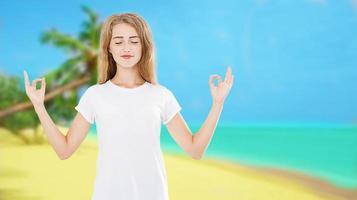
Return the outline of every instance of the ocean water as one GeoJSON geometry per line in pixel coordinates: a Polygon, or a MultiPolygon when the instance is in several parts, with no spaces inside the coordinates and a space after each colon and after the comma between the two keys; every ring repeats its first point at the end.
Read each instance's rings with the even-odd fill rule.
{"type": "MultiPolygon", "coordinates": [[[[357,188],[357,126],[310,126],[306,127],[298,126],[267,126],[245,125],[231,125],[227,126],[217,126],[215,133],[207,150],[204,156],[214,158],[225,159],[240,163],[258,166],[276,167],[295,171],[315,176],[330,182],[338,186],[348,188],[357,188]]],[[[161,134],[161,146],[164,151],[171,151],[185,154],[185,152],[177,145],[168,132],[164,125],[161,134]]],[[[193,133],[198,132],[199,126],[189,125],[193,133]]],[[[95,134],[95,127],[92,127],[92,134],[95,134]]]]}

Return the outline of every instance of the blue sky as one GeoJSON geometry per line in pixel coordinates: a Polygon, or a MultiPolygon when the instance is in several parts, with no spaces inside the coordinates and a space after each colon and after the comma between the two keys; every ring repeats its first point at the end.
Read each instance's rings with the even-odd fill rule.
{"type": "Polygon", "coordinates": [[[183,107],[182,113],[188,122],[201,123],[205,120],[212,102],[208,85],[208,75],[217,73],[224,76],[227,65],[231,65],[235,76],[235,83],[227,99],[220,119],[220,123],[301,123],[324,124],[357,123],[357,0],[343,1],[312,0],[290,1],[271,1],[267,0],[245,1],[140,1],[70,1],[38,1],[0,1],[0,71],[8,74],[22,76],[23,68],[28,71],[31,79],[42,75],[60,65],[68,56],[60,50],[48,45],[41,45],[39,41],[40,34],[53,26],[62,32],[76,36],[85,17],[79,6],[84,4],[98,12],[101,21],[113,13],[128,12],[135,12],[143,16],[149,24],[153,32],[155,45],[157,50],[158,76],[160,83],[171,89],[183,107]]]}

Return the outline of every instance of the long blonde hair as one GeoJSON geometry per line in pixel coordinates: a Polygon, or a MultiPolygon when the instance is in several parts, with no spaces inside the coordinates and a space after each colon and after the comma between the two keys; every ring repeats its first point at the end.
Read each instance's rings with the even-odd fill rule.
{"type": "Polygon", "coordinates": [[[143,18],[138,15],[134,13],[123,13],[121,14],[116,14],[109,16],[103,24],[101,28],[99,51],[98,60],[98,83],[102,84],[114,77],[117,70],[116,63],[113,57],[109,52],[109,45],[111,40],[112,34],[112,29],[114,25],[121,23],[125,23],[133,27],[137,32],[139,36],[140,40],[142,44],[142,56],[137,64],[139,73],[143,79],[152,84],[158,84],[156,75],[155,50],[152,37],[150,28],[143,18]]]}

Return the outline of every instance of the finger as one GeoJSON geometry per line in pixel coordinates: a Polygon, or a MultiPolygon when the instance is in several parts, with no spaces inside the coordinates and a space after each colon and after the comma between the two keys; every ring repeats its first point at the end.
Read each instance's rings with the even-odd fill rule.
{"type": "Polygon", "coordinates": [[[229,83],[231,79],[232,73],[231,67],[229,65],[226,72],[226,73],[224,82],[229,83]]]}
{"type": "Polygon", "coordinates": [[[222,78],[219,76],[217,77],[218,81],[218,85],[219,87],[222,83],[222,78]]]}
{"type": "Polygon", "coordinates": [[[218,79],[218,83],[217,86],[221,86],[222,82],[222,80],[221,76],[220,76],[216,74],[214,75],[212,75],[211,79],[211,83],[214,87],[215,85],[214,84],[214,80],[217,79],[218,79]]]}
{"type": "Polygon", "coordinates": [[[23,72],[24,76],[25,88],[28,88],[30,86],[28,74],[27,73],[25,69],[23,72]]]}
{"type": "Polygon", "coordinates": [[[232,68],[230,66],[230,73],[229,80],[228,78],[229,83],[231,83],[233,78],[232,68]]]}
{"type": "Polygon", "coordinates": [[[225,74],[225,80],[223,81],[227,82],[229,74],[229,65],[228,67],[225,74]]]}
{"type": "Polygon", "coordinates": [[[32,85],[30,85],[36,89],[36,86],[38,85],[36,85],[38,81],[41,81],[41,78],[36,78],[38,79],[34,79],[32,82],[32,85]]]}
{"type": "Polygon", "coordinates": [[[214,79],[220,75],[214,74],[212,75],[210,75],[209,82],[209,84],[211,88],[214,87],[214,79]]]}
{"type": "Polygon", "coordinates": [[[46,88],[46,84],[45,77],[42,78],[41,87],[41,91],[44,92],[46,88]]]}

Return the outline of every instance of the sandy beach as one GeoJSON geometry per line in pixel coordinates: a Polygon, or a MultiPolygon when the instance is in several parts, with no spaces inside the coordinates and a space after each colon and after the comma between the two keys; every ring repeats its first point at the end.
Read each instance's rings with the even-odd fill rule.
{"type": "MultiPolygon", "coordinates": [[[[282,200],[291,199],[317,200],[326,199],[357,199],[357,191],[342,189],[316,178],[284,170],[249,166],[213,158],[205,157],[201,160],[194,160],[185,155],[164,152],[165,161],[169,184],[170,200],[195,199],[215,200],[220,199],[228,200],[247,199],[251,200],[266,199],[282,200]]],[[[88,136],[77,151],[68,160],[60,160],[49,144],[37,145],[26,145],[19,139],[4,129],[0,129],[0,200],[19,200],[42,199],[46,200],[79,199],[90,199],[92,192],[95,175],[95,165],[97,153],[97,143],[94,137],[88,136]]],[[[62,128],[63,133],[67,130],[62,128]]]]}

